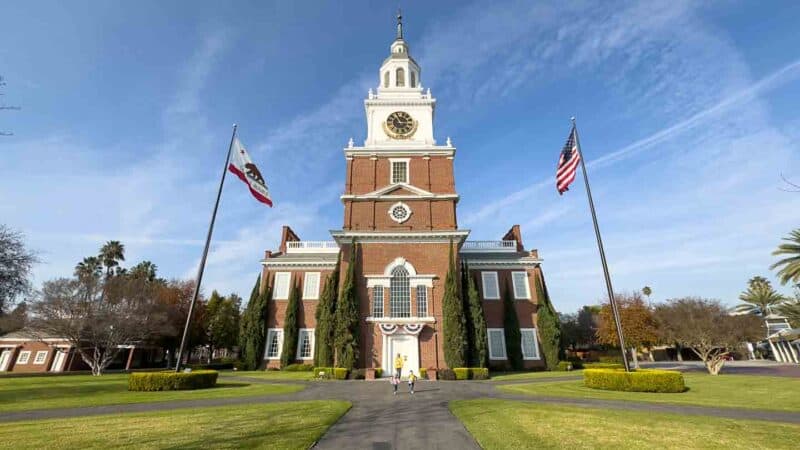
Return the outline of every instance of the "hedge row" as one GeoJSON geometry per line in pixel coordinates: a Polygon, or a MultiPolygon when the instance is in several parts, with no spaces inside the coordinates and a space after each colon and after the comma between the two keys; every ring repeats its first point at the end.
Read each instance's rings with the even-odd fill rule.
{"type": "Polygon", "coordinates": [[[465,380],[469,379],[480,380],[484,380],[489,379],[489,372],[488,368],[454,368],[453,371],[455,375],[455,380],[465,380]]]}
{"type": "Polygon", "coordinates": [[[314,366],[307,364],[290,364],[288,365],[281,370],[286,371],[293,372],[306,371],[310,371],[314,370],[314,366]]]}
{"type": "Polygon", "coordinates": [[[198,370],[190,372],[148,372],[130,373],[128,381],[128,391],[156,391],[179,390],[189,390],[210,388],[215,386],[217,381],[218,372],[213,370],[198,370]]]}
{"type": "Polygon", "coordinates": [[[629,373],[619,369],[584,369],[583,373],[585,386],[591,388],[617,391],[671,393],[684,392],[686,389],[682,373],[676,371],[658,370],[641,370],[629,373]]]}
{"type": "Polygon", "coordinates": [[[591,363],[584,363],[584,368],[587,369],[624,369],[624,365],[620,363],[610,363],[595,362],[591,363]]]}

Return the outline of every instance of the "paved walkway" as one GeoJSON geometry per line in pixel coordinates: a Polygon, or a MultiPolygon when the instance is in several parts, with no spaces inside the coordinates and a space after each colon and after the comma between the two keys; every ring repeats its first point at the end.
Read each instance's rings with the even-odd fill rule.
{"type": "MultiPolygon", "coordinates": [[[[575,376],[499,382],[418,382],[416,393],[412,395],[408,393],[407,385],[401,384],[398,395],[392,395],[389,381],[291,382],[306,385],[306,390],[290,394],[233,398],[185,400],[181,401],[103,406],[0,413],[0,422],[62,418],[123,413],[160,411],[176,409],[289,401],[339,399],[352,402],[353,408],[327,431],[315,448],[326,449],[350,448],[355,439],[366,447],[377,449],[403,449],[420,448],[420,442],[426,448],[449,448],[472,449],[480,448],[458,419],[451,414],[448,407],[450,401],[460,399],[491,398],[582,407],[707,416],[738,419],[777,421],[800,424],[800,412],[788,412],[708,407],[561,397],[515,395],[498,391],[495,386],[505,384],[559,381],[579,379],[575,376]]],[[[260,383],[274,383],[277,381],[254,378],[227,376],[224,379],[260,383]]]]}

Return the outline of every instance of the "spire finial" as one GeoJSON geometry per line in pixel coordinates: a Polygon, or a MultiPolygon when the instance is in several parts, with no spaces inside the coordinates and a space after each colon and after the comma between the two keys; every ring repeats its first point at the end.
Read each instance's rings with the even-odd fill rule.
{"type": "Polygon", "coordinates": [[[401,10],[402,9],[398,8],[397,16],[397,39],[403,39],[402,22],[402,15],[401,10]]]}

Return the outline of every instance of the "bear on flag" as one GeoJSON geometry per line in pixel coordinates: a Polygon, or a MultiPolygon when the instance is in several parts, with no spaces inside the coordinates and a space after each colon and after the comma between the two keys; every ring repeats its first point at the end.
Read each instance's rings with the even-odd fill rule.
{"type": "Polygon", "coordinates": [[[249,156],[246,150],[237,137],[234,139],[231,159],[228,168],[231,172],[237,175],[241,180],[247,184],[252,195],[259,201],[272,207],[272,201],[270,197],[268,188],[264,179],[260,172],[249,156]]]}

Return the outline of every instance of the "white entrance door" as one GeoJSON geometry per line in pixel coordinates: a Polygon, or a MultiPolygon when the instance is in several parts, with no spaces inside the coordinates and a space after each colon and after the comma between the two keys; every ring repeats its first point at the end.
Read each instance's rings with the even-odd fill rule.
{"type": "Polygon", "coordinates": [[[7,350],[3,350],[0,354],[0,372],[2,372],[7,371],[7,367],[9,363],[11,352],[10,350],[6,349],[7,350]]]}
{"type": "Polygon", "coordinates": [[[62,372],[64,363],[66,359],[67,352],[60,349],[56,349],[56,354],[50,370],[52,372],[62,372]]]}
{"type": "Polygon", "coordinates": [[[406,377],[411,369],[419,377],[419,344],[417,335],[407,335],[399,334],[395,335],[384,336],[385,341],[383,348],[383,370],[385,376],[389,376],[395,372],[394,365],[394,360],[398,352],[404,360],[404,365],[402,371],[402,376],[406,377]]]}

